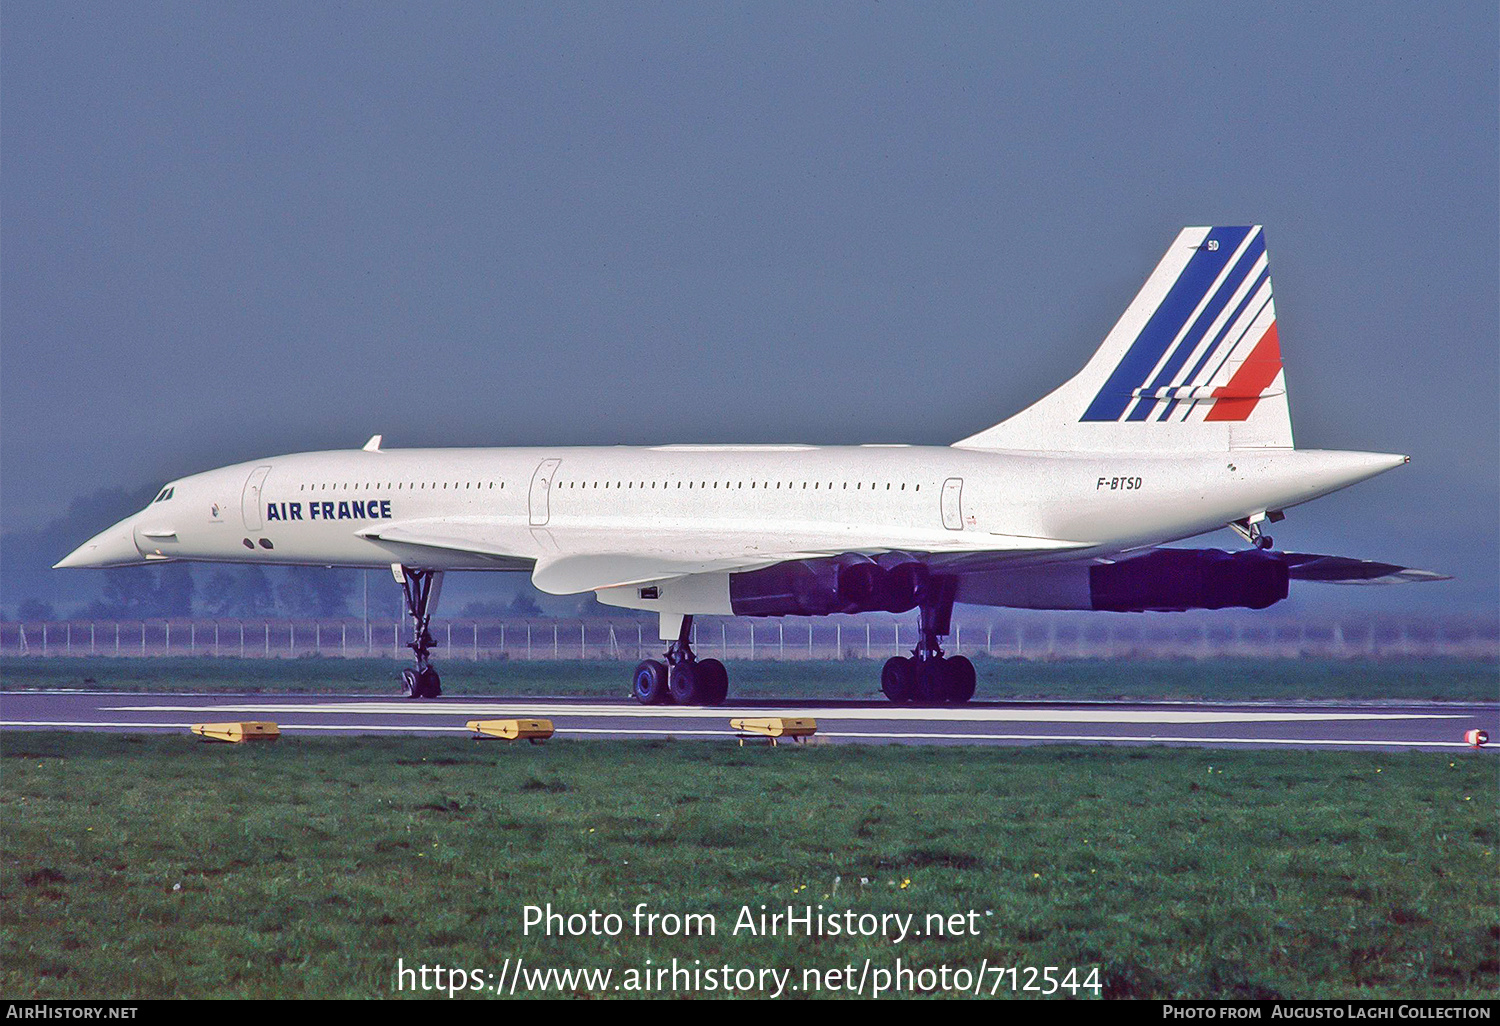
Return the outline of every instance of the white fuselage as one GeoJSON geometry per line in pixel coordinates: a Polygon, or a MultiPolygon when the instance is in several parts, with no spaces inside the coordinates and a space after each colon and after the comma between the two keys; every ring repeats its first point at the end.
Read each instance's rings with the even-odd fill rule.
{"type": "Polygon", "coordinates": [[[337,451],[285,455],[204,472],[171,483],[171,495],[97,536],[62,561],[61,566],[116,565],[161,559],[367,567],[417,563],[430,569],[527,569],[546,554],[569,549],[571,536],[616,537],[618,551],[628,552],[636,532],[690,544],[700,535],[755,537],[772,552],[781,538],[792,548],[810,536],[847,540],[849,551],[1018,551],[1018,560],[1048,559],[1017,539],[1067,543],[1066,556],[1105,555],[1202,534],[1239,519],[1308,501],[1399,465],[1406,457],[1385,454],[1282,449],[1138,454],[1037,453],[916,446],[666,446],[651,448],[615,447],[337,451]],[[480,519],[510,539],[505,556],[412,547],[367,536],[382,525],[461,523],[480,519]]]}

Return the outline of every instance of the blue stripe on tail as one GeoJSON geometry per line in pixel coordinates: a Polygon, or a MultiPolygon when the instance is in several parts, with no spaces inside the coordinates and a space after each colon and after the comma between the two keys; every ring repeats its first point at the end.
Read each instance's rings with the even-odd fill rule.
{"type": "MultiPolygon", "coordinates": [[[[1081,421],[1118,421],[1132,402],[1131,392],[1143,386],[1147,377],[1177,337],[1252,227],[1214,227],[1208,234],[1092,402],[1082,417],[1081,421]],[[1218,244],[1210,249],[1209,242],[1218,244]]],[[[1141,403],[1144,409],[1149,410],[1151,403],[1141,403]]]]}

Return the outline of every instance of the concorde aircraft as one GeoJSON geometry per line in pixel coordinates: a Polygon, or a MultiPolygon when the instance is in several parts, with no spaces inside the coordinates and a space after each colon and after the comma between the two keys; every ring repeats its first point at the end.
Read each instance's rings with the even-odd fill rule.
{"type": "Polygon", "coordinates": [[[770,616],[919,610],[917,645],[883,665],[881,688],[892,702],[963,703],[976,691],[973,664],[942,651],[954,601],[995,606],[1125,612],[1267,607],[1287,597],[1290,581],[1377,583],[1439,579],[1443,575],[1365,560],[1277,550],[1265,530],[1290,508],[1402,465],[1403,454],[1295,449],[1262,228],[1185,227],[1084,369],[1046,397],[1003,422],[946,446],[668,445],[641,447],[386,449],[379,434],[360,449],[267,457],[167,483],[147,508],[100,533],[58,562],[57,567],[110,567],[172,560],[390,568],[404,592],[416,665],[403,671],[403,691],[416,699],[440,695],[429,627],[446,570],[524,570],[540,590],[557,595],[595,593],[602,603],[658,613],[665,656],[638,664],[632,693],[641,703],[719,704],[728,692],[728,672],[719,660],[697,658],[690,645],[693,616],[770,616]],[[1228,525],[1244,540],[1240,551],[1160,547],[1228,525]]]}

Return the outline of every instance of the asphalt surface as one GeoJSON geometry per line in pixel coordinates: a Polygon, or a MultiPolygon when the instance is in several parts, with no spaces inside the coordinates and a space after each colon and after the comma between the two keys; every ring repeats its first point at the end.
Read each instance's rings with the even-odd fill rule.
{"type": "Polygon", "coordinates": [[[995,744],[1059,743],[1164,744],[1221,747],[1387,749],[1450,749],[1467,747],[1463,734],[1473,728],[1485,729],[1500,745],[1500,703],[1378,702],[1345,703],[977,702],[961,707],[928,709],[843,701],[739,701],[716,708],[643,707],[627,699],[520,698],[508,699],[449,697],[422,701],[366,696],[29,691],[0,693],[0,728],[7,730],[85,730],[127,732],[183,732],[195,723],[246,720],[273,720],[285,735],[359,735],[468,736],[467,720],[527,717],[551,718],[560,738],[734,738],[731,717],[790,715],[816,718],[820,743],[995,744]]]}

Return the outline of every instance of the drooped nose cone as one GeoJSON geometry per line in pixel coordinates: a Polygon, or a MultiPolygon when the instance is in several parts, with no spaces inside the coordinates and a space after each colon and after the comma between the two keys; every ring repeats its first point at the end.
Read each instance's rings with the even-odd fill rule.
{"type": "Polygon", "coordinates": [[[139,564],[145,562],[134,541],[132,519],[128,518],[97,535],[54,564],[54,568],[97,568],[139,564]]]}

